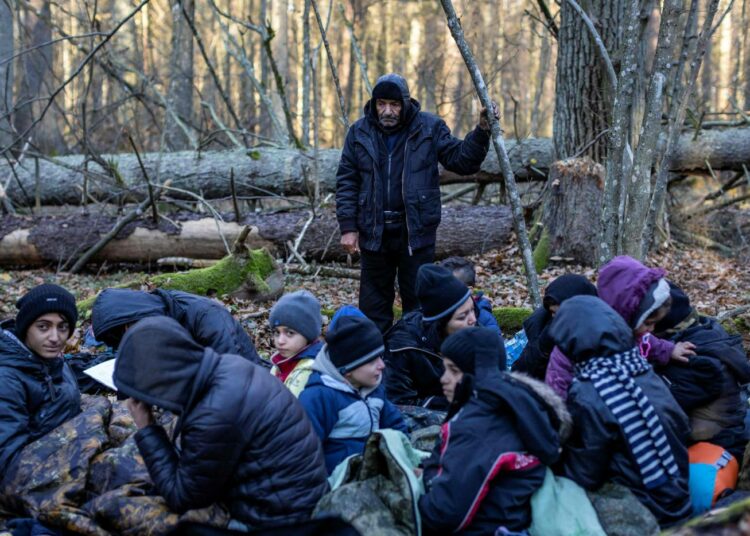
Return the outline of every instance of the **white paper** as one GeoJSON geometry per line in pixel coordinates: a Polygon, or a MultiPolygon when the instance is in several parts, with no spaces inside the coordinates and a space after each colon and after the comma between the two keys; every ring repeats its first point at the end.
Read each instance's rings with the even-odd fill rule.
{"type": "Polygon", "coordinates": [[[115,360],[114,358],[96,365],[83,371],[87,375],[112,390],[117,392],[113,379],[115,360]]]}

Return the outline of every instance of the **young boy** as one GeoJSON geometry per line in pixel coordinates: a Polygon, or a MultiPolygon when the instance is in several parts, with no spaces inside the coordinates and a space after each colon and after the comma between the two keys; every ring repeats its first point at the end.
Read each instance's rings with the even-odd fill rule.
{"type": "MultiPolygon", "coordinates": [[[[452,272],[453,276],[470,288],[475,287],[476,277],[476,271],[473,263],[467,259],[462,257],[450,257],[436,264],[446,268],[452,272]]],[[[475,291],[472,297],[474,301],[477,312],[477,326],[495,328],[502,335],[500,328],[492,311],[492,303],[484,296],[482,291],[475,291]]]]}
{"type": "Polygon", "coordinates": [[[302,392],[312,372],[312,365],[315,357],[322,347],[324,342],[320,339],[322,325],[319,301],[309,291],[301,290],[283,296],[272,308],[268,322],[273,330],[274,345],[277,352],[270,358],[273,365],[272,374],[280,379],[296,398],[302,392]]]}
{"type": "Polygon", "coordinates": [[[313,372],[299,399],[322,442],[327,470],[330,474],[338,464],[350,455],[362,453],[369,435],[373,432],[383,428],[391,428],[405,432],[407,428],[400,413],[385,397],[384,389],[381,383],[385,365],[382,358],[384,350],[383,338],[377,326],[368,318],[356,316],[343,316],[325,336],[326,344],[319,352],[312,366],[313,372]]]}

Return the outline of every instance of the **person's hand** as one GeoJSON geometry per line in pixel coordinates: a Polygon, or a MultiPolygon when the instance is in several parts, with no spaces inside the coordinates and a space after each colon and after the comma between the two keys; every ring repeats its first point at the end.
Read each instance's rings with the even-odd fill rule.
{"type": "Polygon", "coordinates": [[[128,408],[138,429],[141,429],[155,423],[155,420],[153,414],[149,405],[139,400],[130,397],[127,401],[128,408]]]}
{"type": "Polygon", "coordinates": [[[416,477],[421,477],[423,473],[423,469],[419,467],[416,467],[412,469],[416,477]]]}
{"type": "Polygon", "coordinates": [[[695,344],[688,342],[677,342],[671,354],[671,358],[672,360],[685,363],[689,361],[689,356],[693,356],[696,355],[695,348],[695,344]]]}
{"type": "Polygon", "coordinates": [[[354,231],[350,232],[347,232],[342,235],[340,242],[347,254],[351,254],[359,252],[358,236],[358,232],[354,231]]]}
{"type": "MultiPolygon", "coordinates": [[[[479,125],[480,128],[485,131],[489,131],[491,127],[490,124],[487,110],[484,106],[480,112],[479,125]]],[[[498,105],[495,101],[492,101],[492,109],[495,119],[499,121],[500,117],[498,105]]]]}

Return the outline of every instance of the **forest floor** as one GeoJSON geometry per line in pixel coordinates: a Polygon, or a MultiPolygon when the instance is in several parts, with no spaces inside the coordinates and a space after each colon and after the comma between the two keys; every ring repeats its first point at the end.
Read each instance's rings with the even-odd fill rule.
{"type": "MultiPolygon", "coordinates": [[[[693,305],[700,313],[714,316],[726,311],[750,304],[750,271],[745,262],[721,256],[708,250],[679,248],[673,247],[656,253],[648,258],[647,265],[665,267],[668,277],[687,292],[693,305]]],[[[149,274],[141,272],[116,271],[98,274],[69,275],[48,270],[31,270],[0,271],[0,319],[14,316],[16,300],[32,287],[45,282],[57,283],[69,289],[79,300],[91,297],[101,289],[125,283],[148,280],[149,274]]],[[[477,288],[485,292],[495,307],[530,307],[523,269],[517,247],[513,245],[471,257],[476,264],[477,288]]],[[[318,297],[324,310],[334,310],[341,305],[357,303],[359,281],[353,279],[291,275],[286,278],[285,292],[306,288],[318,297]]],[[[271,333],[266,321],[273,302],[258,303],[224,300],[253,336],[261,355],[268,355],[271,349],[271,333]]],[[[579,273],[596,282],[595,268],[568,264],[552,263],[539,277],[542,286],[565,272],[579,273]]],[[[69,351],[80,351],[82,336],[71,338],[69,351]]],[[[746,327],[750,327],[750,313],[737,317],[746,327]]],[[[82,319],[79,335],[88,327],[88,319],[82,319]]],[[[744,333],[746,346],[750,348],[750,333],[744,333]]]]}

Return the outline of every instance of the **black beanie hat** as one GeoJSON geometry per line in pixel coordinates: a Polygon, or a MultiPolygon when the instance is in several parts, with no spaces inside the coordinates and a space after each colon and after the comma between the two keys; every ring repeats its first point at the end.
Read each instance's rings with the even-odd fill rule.
{"type": "Polygon", "coordinates": [[[403,97],[402,92],[398,85],[394,82],[389,80],[381,81],[373,88],[372,95],[372,99],[382,99],[395,100],[403,103],[403,97]]]}
{"type": "Polygon", "coordinates": [[[682,289],[672,282],[668,281],[670,289],[671,307],[667,315],[660,321],[656,325],[654,329],[655,333],[663,333],[674,328],[688,317],[693,311],[689,298],[682,289]]]}
{"type": "Polygon", "coordinates": [[[20,340],[25,339],[27,330],[36,319],[45,314],[55,312],[61,314],[68,321],[71,332],[75,327],[78,317],[75,299],[71,293],[59,285],[51,284],[42,284],[32,289],[19,299],[16,304],[18,311],[15,321],[16,334],[20,340]]]}
{"type": "Polygon", "coordinates": [[[485,327],[478,327],[474,326],[462,329],[448,337],[441,346],[441,354],[455,363],[458,368],[465,374],[475,374],[477,353],[484,352],[498,356],[498,369],[505,370],[506,366],[506,355],[504,346],[496,329],[485,327]]]}
{"type": "Polygon", "coordinates": [[[363,316],[344,316],[339,319],[335,325],[325,336],[329,356],[332,363],[339,371],[343,375],[382,356],[384,352],[384,341],[381,332],[371,320],[363,316]]]}
{"type": "Polygon", "coordinates": [[[446,268],[432,264],[427,264],[420,267],[417,276],[416,290],[423,314],[423,321],[430,322],[449,316],[469,298],[471,293],[467,286],[460,281],[446,268]]]}

